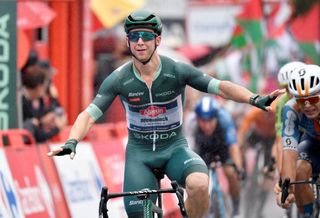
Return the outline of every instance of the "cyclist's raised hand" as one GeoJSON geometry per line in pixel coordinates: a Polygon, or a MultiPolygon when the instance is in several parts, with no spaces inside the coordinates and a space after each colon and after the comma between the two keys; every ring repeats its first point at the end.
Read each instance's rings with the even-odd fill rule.
{"type": "Polygon", "coordinates": [[[60,156],[70,154],[70,158],[73,159],[76,153],[76,147],[78,143],[79,142],[75,139],[70,139],[62,146],[55,147],[46,155],[51,156],[60,156]]]}
{"type": "Polygon", "coordinates": [[[252,96],[250,99],[250,104],[259,108],[265,111],[272,111],[271,103],[275,100],[277,96],[284,93],[286,91],[283,89],[277,89],[268,95],[264,96],[261,96],[257,94],[252,96]]]}

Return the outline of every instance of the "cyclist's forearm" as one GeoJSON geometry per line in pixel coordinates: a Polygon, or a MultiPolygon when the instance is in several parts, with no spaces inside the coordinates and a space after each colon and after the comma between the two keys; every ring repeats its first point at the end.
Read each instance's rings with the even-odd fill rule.
{"type": "Polygon", "coordinates": [[[241,103],[249,103],[249,100],[252,95],[254,95],[254,93],[253,93],[244,87],[241,86],[236,84],[229,81],[221,81],[219,85],[219,93],[218,93],[221,97],[235,101],[241,103]]]}
{"type": "Polygon", "coordinates": [[[231,146],[229,149],[230,155],[234,163],[239,170],[243,168],[242,159],[242,157],[239,146],[236,144],[232,145],[231,146]]]}
{"type": "Polygon", "coordinates": [[[282,157],[283,159],[282,150],[282,138],[278,136],[276,139],[275,143],[276,149],[275,147],[276,151],[276,165],[279,172],[281,172],[282,164],[282,157]]]}
{"type": "Polygon", "coordinates": [[[281,177],[283,180],[287,177],[289,177],[291,181],[295,181],[296,177],[296,168],[297,156],[297,152],[293,150],[283,150],[282,168],[281,173],[281,177]]]}
{"type": "Polygon", "coordinates": [[[93,118],[85,111],[82,111],[78,116],[72,127],[70,132],[69,139],[76,139],[77,141],[81,141],[87,134],[92,126],[93,126],[94,122],[93,118]]]}

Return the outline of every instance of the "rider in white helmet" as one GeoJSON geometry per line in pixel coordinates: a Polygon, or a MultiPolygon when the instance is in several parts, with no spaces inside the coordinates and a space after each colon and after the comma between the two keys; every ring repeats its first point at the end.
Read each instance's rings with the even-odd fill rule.
{"type": "Polygon", "coordinates": [[[288,85],[289,77],[294,70],[305,65],[303,62],[296,61],[292,61],[287,63],[280,68],[277,78],[278,78],[278,83],[280,88],[284,88],[286,89],[286,93],[285,93],[276,100],[276,117],[275,126],[276,134],[276,138],[275,142],[273,146],[273,156],[275,160],[276,164],[276,168],[279,172],[281,171],[282,159],[282,140],[281,136],[282,126],[282,111],[285,104],[290,100],[292,96],[290,94],[288,89],[288,85]]]}
{"type": "Polygon", "coordinates": [[[289,92],[297,99],[309,97],[316,95],[320,92],[320,83],[319,79],[320,73],[320,67],[316,65],[307,65],[307,66],[300,68],[298,68],[290,75],[289,80],[289,92]]]}
{"type": "MultiPolygon", "coordinates": [[[[294,70],[289,77],[289,92],[295,97],[287,102],[283,110],[283,124],[282,133],[283,155],[283,160],[281,172],[281,178],[283,182],[285,178],[290,178],[290,181],[305,180],[309,179],[311,176],[319,174],[320,170],[320,151],[319,147],[320,141],[320,126],[319,122],[320,114],[320,67],[316,65],[305,65],[294,70]]],[[[277,202],[281,207],[288,208],[295,200],[298,208],[303,217],[312,217],[313,213],[313,208],[314,196],[313,191],[310,185],[304,185],[289,186],[289,194],[285,202],[281,202],[282,191],[285,187],[283,185],[279,191],[277,202]]]]}
{"type": "Polygon", "coordinates": [[[282,66],[279,71],[278,74],[277,79],[278,77],[278,82],[280,87],[287,87],[289,79],[289,77],[294,70],[305,65],[303,62],[296,61],[292,61],[282,66]]]}

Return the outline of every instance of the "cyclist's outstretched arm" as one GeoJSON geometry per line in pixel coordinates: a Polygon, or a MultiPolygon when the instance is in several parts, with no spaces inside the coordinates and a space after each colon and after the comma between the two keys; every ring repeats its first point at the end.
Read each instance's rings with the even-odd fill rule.
{"type": "Polygon", "coordinates": [[[48,154],[48,156],[61,155],[63,155],[70,154],[70,158],[73,159],[76,153],[75,149],[78,142],[84,138],[90,129],[93,125],[95,121],[87,111],[82,111],[78,116],[75,122],[72,127],[69,135],[68,140],[64,146],[54,147],[48,154]]]}
{"type": "Polygon", "coordinates": [[[279,95],[284,93],[285,90],[280,90],[278,89],[274,91],[267,96],[260,96],[253,93],[251,91],[244,87],[236,84],[229,81],[220,81],[218,95],[226,99],[228,99],[241,103],[249,103],[259,108],[267,111],[271,111],[273,109],[270,105],[275,98],[279,95]]]}

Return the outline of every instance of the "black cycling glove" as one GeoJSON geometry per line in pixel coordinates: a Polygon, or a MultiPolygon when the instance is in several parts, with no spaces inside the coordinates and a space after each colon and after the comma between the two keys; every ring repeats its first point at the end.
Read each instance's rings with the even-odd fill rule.
{"type": "Polygon", "coordinates": [[[76,153],[76,147],[78,143],[79,142],[75,139],[70,139],[61,147],[63,150],[55,155],[60,156],[70,154],[73,152],[76,153]]]}
{"type": "Polygon", "coordinates": [[[252,96],[251,96],[249,100],[249,103],[254,106],[259,108],[267,112],[266,107],[271,105],[271,104],[276,98],[276,96],[271,98],[269,95],[265,96],[261,96],[257,94],[256,94],[252,96]]]}

